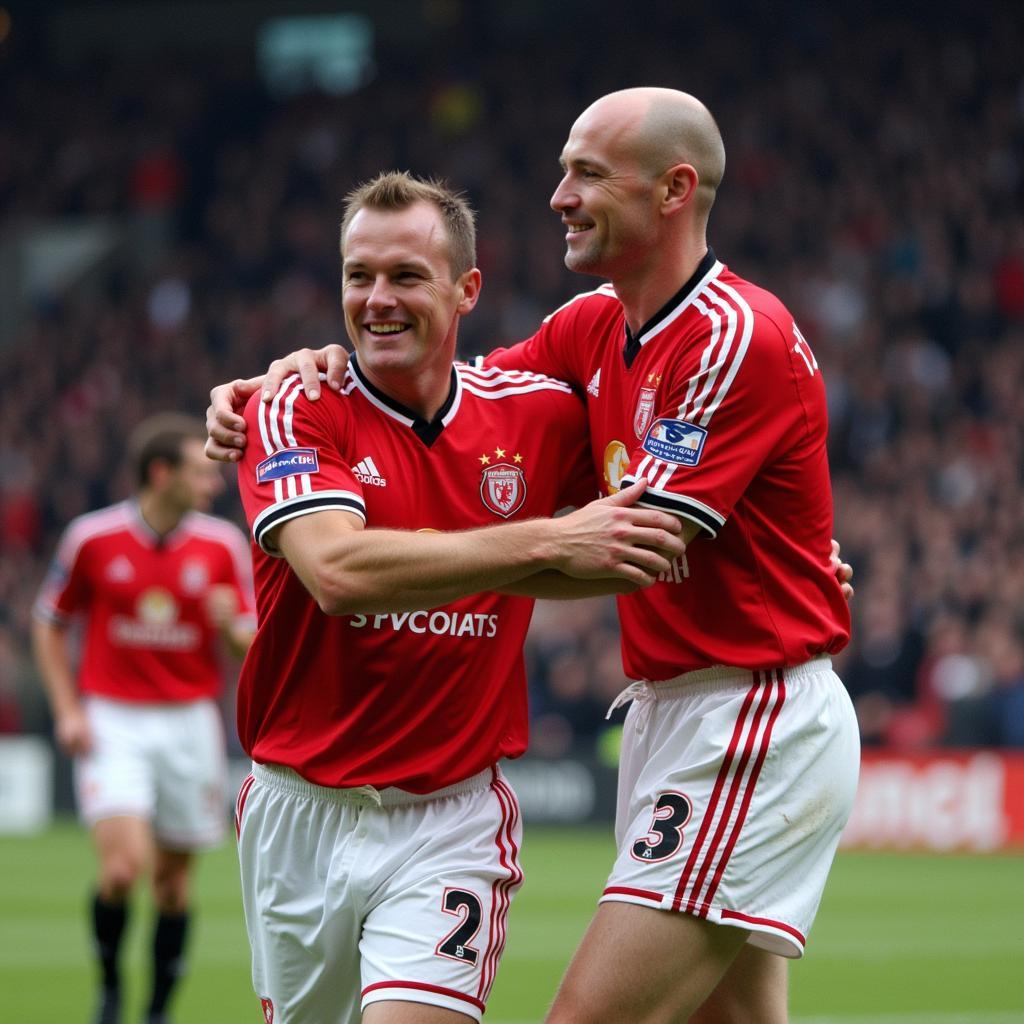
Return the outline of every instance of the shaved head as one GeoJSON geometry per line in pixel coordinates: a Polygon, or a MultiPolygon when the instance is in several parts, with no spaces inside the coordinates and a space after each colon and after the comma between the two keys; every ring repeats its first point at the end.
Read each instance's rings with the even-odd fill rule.
{"type": "Polygon", "coordinates": [[[699,183],[696,197],[704,214],[710,209],[725,170],[725,150],[719,129],[707,107],[692,95],[672,89],[653,87],[638,87],[610,93],[597,100],[580,115],[576,126],[584,124],[605,134],[617,135],[630,150],[642,169],[653,179],[677,164],[689,164],[696,170],[699,183]]]}

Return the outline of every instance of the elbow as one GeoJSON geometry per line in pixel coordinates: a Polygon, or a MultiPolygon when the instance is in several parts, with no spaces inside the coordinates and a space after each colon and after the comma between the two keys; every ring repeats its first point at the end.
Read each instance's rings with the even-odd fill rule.
{"type": "Polygon", "coordinates": [[[310,584],[309,589],[320,610],[325,614],[331,616],[340,616],[358,613],[361,604],[365,604],[365,595],[360,595],[347,576],[327,568],[321,568],[315,574],[310,584]]]}

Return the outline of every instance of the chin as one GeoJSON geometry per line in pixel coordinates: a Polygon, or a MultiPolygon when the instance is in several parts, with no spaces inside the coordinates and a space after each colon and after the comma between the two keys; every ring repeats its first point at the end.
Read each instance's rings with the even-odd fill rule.
{"type": "Polygon", "coordinates": [[[600,276],[605,276],[600,264],[600,260],[591,254],[585,253],[575,253],[567,252],[564,261],[567,268],[578,273],[600,276]]]}

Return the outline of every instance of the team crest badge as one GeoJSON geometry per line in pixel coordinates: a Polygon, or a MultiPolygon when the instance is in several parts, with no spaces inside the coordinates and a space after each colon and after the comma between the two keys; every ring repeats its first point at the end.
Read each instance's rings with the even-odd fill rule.
{"type": "Polygon", "coordinates": [[[645,388],[641,388],[634,416],[633,426],[637,438],[643,439],[651,420],[654,408],[656,393],[656,388],[645,388]]]}
{"type": "Polygon", "coordinates": [[[522,469],[506,463],[500,464],[483,469],[481,481],[481,498],[487,508],[503,518],[508,518],[521,508],[525,501],[526,493],[526,480],[522,469]]]}
{"type": "Polygon", "coordinates": [[[268,998],[261,998],[261,1006],[265,1022],[265,1024],[273,1024],[274,1018],[274,1007],[272,1001],[268,998]]]}

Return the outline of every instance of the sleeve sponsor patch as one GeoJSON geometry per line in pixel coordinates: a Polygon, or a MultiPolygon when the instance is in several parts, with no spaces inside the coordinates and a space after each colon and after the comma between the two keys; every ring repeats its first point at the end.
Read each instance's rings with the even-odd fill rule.
{"type": "Polygon", "coordinates": [[[655,421],[648,430],[642,445],[642,450],[663,461],[685,466],[696,466],[699,462],[708,432],[701,427],[683,420],[663,418],[655,421]]]}
{"type": "Polygon", "coordinates": [[[279,451],[260,462],[256,468],[256,479],[258,484],[282,479],[294,475],[319,473],[317,448],[287,448],[279,451]]]}

